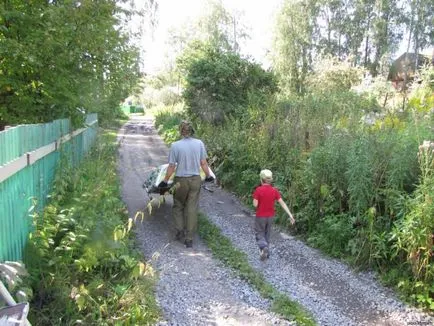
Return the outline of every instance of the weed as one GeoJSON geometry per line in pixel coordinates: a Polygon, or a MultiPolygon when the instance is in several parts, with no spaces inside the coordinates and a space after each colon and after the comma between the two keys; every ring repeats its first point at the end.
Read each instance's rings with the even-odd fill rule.
{"type": "Polygon", "coordinates": [[[140,254],[132,249],[130,231],[133,221],[127,217],[125,208],[120,198],[118,178],[116,172],[116,146],[114,140],[115,135],[109,135],[98,140],[96,146],[78,168],[74,169],[64,164],[56,177],[56,186],[49,205],[42,212],[34,214],[34,230],[31,234],[25,254],[25,260],[30,276],[27,281],[33,289],[35,294],[31,305],[30,318],[33,325],[69,325],[79,323],[90,325],[144,325],[154,323],[159,317],[159,311],[153,294],[154,280],[146,263],[142,263],[140,254]]]}

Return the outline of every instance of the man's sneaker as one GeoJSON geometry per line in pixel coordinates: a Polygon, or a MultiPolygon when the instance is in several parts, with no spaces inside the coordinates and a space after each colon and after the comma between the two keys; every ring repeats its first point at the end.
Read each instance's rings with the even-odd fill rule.
{"type": "Polygon", "coordinates": [[[188,248],[192,248],[193,244],[193,241],[191,240],[186,239],[185,242],[186,247],[188,248]]]}
{"type": "Polygon", "coordinates": [[[269,257],[269,252],[268,247],[263,247],[265,248],[261,249],[261,253],[260,258],[262,260],[264,260],[269,257]]]}
{"type": "Polygon", "coordinates": [[[181,240],[183,236],[183,232],[181,231],[177,231],[176,235],[175,236],[175,240],[179,241],[181,240]]]}

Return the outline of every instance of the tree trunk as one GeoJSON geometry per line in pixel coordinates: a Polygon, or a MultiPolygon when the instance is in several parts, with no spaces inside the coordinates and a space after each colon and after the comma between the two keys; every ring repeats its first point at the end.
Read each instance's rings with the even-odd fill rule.
{"type": "Polygon", "coordinates": [[[366,69],[368,65],[369,47],[369,38],[370,22],[370,18],[369,16],[367,23],[367,33],[365,43],[365,54],[364,65],[366,69]]]}

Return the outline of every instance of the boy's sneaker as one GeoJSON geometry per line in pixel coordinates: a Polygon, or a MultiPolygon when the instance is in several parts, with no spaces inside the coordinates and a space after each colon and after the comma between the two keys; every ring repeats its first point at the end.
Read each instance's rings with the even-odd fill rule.
{"type": "Polygon", "coordinates": [[[260,258],[262,260],[264,260],[269,257],[269,252],[268,247],[263,247],[265,248],[261,249],[261,253],[260,258]]]}

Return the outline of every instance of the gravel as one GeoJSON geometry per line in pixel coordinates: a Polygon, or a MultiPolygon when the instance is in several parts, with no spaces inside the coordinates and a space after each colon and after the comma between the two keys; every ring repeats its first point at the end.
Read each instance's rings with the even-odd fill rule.
{"type": "MultiPolygon", "coordinates": [[[[151,119],[137,116],[128,122],[119,132],[119,170],[122,182],[122,195],[131,217],[135,217],[137,212],[146,212],[144,218],[136,223],[137,244],[158,275],[156,296],[164,317],[157,325],[296,325],[270,312],[270,302],[262,297],[244,281],[239,278],[215,258],[200,238],[195,237],[193,249],[187,249],[182,243],[175,241],[171,215],[172,198],[166,195],[166,201],[160,203],[160,196],[155,196],[152,214],[146,211],[146,204],[151,200],[142,188],[143,181],[152,168],[166,162],[168,150],[153,128],[151,119]]],[[[312,314],[319,325],[434,325],[434,318],[399,301],[392,291],[381,286],[372,273],[357,273],[341,262],[327,257],[274,226],[270,259],[263,262],[259,258],[259,252],[254,241],[252,211],[240,203],[235,196],[215,186],[209,186],[213,192],[201,190],[200,209],[232,242],[235,247],[247,254],[250,265],[264,275],[267,281],[277,289],[302,305],[312,314]]]]}

